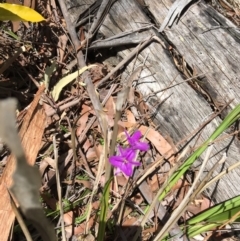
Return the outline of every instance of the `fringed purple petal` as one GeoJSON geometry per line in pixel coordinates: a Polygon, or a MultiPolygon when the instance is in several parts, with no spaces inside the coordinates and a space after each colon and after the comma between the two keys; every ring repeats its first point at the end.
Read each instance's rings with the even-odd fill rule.
{"type": "Polygon", "coordinates": [[[136,166],[140,166],[142,164],[140,162],[136,161],[133,161],[129,162],[130,164],[136,166]]]}
{"type": "Polygon", "coordinates": [[[109,162],[115,167],[119,167],[120,169],[120,167],[124,161],[124,157],[120,156],[113,156],[109,157],[109,162]]]}
{"type": "Polygon", "coordinates": [[[141,142],[140,139],[142,135],[140,131],[138,129],[136,132],[135,131],[131,137],[126,131],[125,131],[128,141],[131,147],[129,147],[135,150],[145,151],[149,150],[150,147],[149,146],[146,142],[141,142]]]}
{"type": "Polygon", "coordinates": [[[129,161],[130,162],[135,160],[136,155],[136,151],[133,149],[132,148],[128,148],[126,151],[125,155],[125,159],[129,161]]]}
{"type": "Polygon", "coordinates": [[[118,146],[118,151],[120,156],[124,157],[125,160],[130,161],[134,160],[136,155],[136,150],[134,150],[134,149],[130,147],[131,148],[123,148],[120,146],[118,146]]]}
{"type": "Polygon", "coordinates": [[[115,174],[119,174],[117,173],[122,172],[128,176],[132,176],[133,172],[135,166],[139,166],[142,164],[141,163],[135,160],[136,156],[137,150],[143,151],[147,151],[150,148],[148,144],[144,142],[141,142],[140,139],[142,135],[140,131],[139,130],[135,131],[131,137],[126,131],[125,131],[130,147],[126,148],[124,148],[120,146],[118,146],[118,155],[109,157],[109,161],[116,169],[115,174]]]}
{"type": "Polygon", "coordinates": [[[149,144],[148,144],[144,142],[136,142],[134,148],[135,148],[141,151],[148,151],[150,148],[149,144]]]}
{"type": "Polygon", "coordinates": [[[115,172],[115,176],[116,175],[122,172],[123,173],[128,176],[131,176],[133,172],[133,165],[129,163],[120,162],[122,163],[118,166],[114,168],[116,168],[115,172]]]}
{"type": "Polygon", "coordinates": [[[122,173],[121,169],[117,167],[118,168],[114,168],[114,175],[117,176],[119,176],[117,175],[122,173]]]}
{"type": "Polygon", "coordinates": [[[127,139],[129,143],[129,144],[133,146],[135,143],[136,142],[140,140],[138,139],[140,139],[142,135],[140,131],[138,131],[134,132],[132,136],[129,135],[127,131],[125,131],[126,137],[127,135],[127,139]]]}
{"type": "Polygon", "coordinates": [[[131,175],[132,177],[133,171],[133,165],[130,164],[130,163],[127,163],[123,164],[121,168],[120,168],[124,174],[130,177],[131,175]]]}
{"type": "Polygon", "coordinates": [[[138,130],[134,132],[131,137],[130,137],[132,141],[139,141],[142,136],[141,132],[138,130]]]}
{"type": "Polygon", "coordinates": [[[120,171],[124,173],[124,174],[128,176],[132,176],[133,172],[134,166],[139,166],[142,164],[136,161],[135,160],[136,152],[134,149],[130,148],[123,148],[120,146],[118,146],[118,156],[113,156],[109,157],[109,162],[116,168],[117,168],[116,174],[120,172],[120,171]]]}

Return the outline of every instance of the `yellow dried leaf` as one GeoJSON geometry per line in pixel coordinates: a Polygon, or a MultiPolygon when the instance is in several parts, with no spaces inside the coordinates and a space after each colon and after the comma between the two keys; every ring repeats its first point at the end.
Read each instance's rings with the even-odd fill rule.
{"type": "Polygon", "coordinates": [[[39,22],[45,20],[39,13],[32,9],[28,7],[20,5],[14,4],[4,3],[0,3],[0,21],[4,21],[8,20],[15,21],[22,21],[39,22]]]}
{"type": "Polygon", "coordinates": [[[52,93],[52,95],[55,101],[57,101],[62,90],[65,86],[71,82],[81,74],[88,69],[89,69],[96,66],[97,65],[88,65],[90,66],[86,66],[81,69],[76,71],[76,72],[73,73],[68,75],[60,80],[54,87],[52,93]]]}

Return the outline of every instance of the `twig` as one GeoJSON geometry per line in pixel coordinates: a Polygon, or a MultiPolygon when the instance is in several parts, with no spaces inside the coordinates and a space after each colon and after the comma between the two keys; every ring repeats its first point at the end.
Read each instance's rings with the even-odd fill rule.
{"type": "Polygon", "coordinates": [[[50,117],[55,114],[58,112],[56,111],[60,111],[60,112],[75,105],[79,104],[80,100],[80,98],[77,98],[73,100],[65,104],[64,104],[58,108],[58,110],[53,108],[47,111],[46,114],[49,118],[50,117]]]}
{"type": "Polygon", "coordinates": [[[40,85],[34,77],[33,79],[33,76],[27,71],[25,67],[21,62],[20,60],[19,63],[22,67],[22,68],[24,71],[36,86],[38,89],[40,86],[40,85]]]}
{"type": "Polygon", "coordinates": [[[131,31],[127,31],[113,36],[103,40],[98,40],[93,42],[89,48],[90,49],[110,48],[115,47],[123,46],[133,44],[138,44],[144,41],[144,40],[152,34],[148,31],[144,31],[144,32],[142,31],[148,29],[153,26],[151,25],[147,25],[149,26],[142,27],[131,31]]]}
{"type": "Polygon", "coordinates": [[[225,170],[220,173],[216,176],[211,179],[208,183],[204,185],[200,192],[202,192],[204,190],[214,182],[215,182],[221,178],[222,176],[227,174],[234,169],[240,166],[240,161],[238,161],[238,162],[232,165],[225,170]]]}
{"type": "MultiPolygon", "coordinates": [[[[93,106],[96,111],[102,111],[102,107],[98,98],[95,91],[95,88],[91,79],[89,71],[85,71],[82,76],[85,80],[86,87],[93,106]]],[[[66,5],[64,1],[59,1],[60,6],[67,25],[67,27],[75,48],[75,50],[79,48],[80,44],[80,42],[77,36],[74,25],[72,23],[69,17],[69,15],[67,11],[66,5]]],[[[86,66],[86,65],[82,51],[79,51],[77,54],[77,58],[79,67],[82,68],[86,66]]],[[[102,131],[104,128],[104,122],[101,115],[98,116],[100,127],[101,125],[102,131]]]]}
{"type": "Polygon", "coordinates": [[[171,228],[178,220],[182,214],[185,210],[189,201],[189,199],[193,192],[204,170],[208,160],[211,152],[213,148],[213,145],[211,145],[208,149],[204,160],[199,171],[197,176],[187,194],[181,202],[179,206],[176,208],[167,222],[163,227],[156,237],[155,236],[154,241],[161,240],[163,237],[171,228]]]}
{"type": "MultiPolygon", "coordinates": [[[[73,155],[73,152],[71,148],[67,153],[67,157],[65,152],[65,154],[64,154],[59,157],[59,163],[61,163],[60,167],[59,168],[60,175],[64,169],[72,159],[73,155]]],[[[54,176],[47,182],[42,186],[40,191],[42,192],[44,190],[49,188],[56,183],[56,173],[55,176],[54,176]]]]}
{"type": "Polygon", "coordinates": [[[65,192],[65,197],[67,200],[70,191],[73,186],[74,189],[74,180],[76,173],[76,166],[77,158],[75,144],[75,138],[76,140],[75,133],[75,122],[71,128],[71,126],[69,118],[67,116],[67,120],[68,124],[71,134],[71,139],[73,155],[73,159],[71,165],[71,169],[70,178],[69,178],[71,182],[71,184],[67,186],[66,193],[65,192]]]}
{"type": "Polygon", "coordinates": [[[54,134],[53,138],[54,156],[54,157],[56,164],[56,171],[55,169],[56,175],[57,190],[59,202],[59,208],[61,217],[61,223],[62,237],[63,241],[67,241],[66,238],[66,236],[64,224],[64,220],[63,216],[64,214],[62,202],[62,192],[60,180],[60,176],[58,166],[58,152],[56,144],[56,137],[54,134]]]}
{"type": "MultiPolygon", "coordinates": [[[[96,193],[101,177],[103,173],[105,163],[107,163],[108,145],[108,138],[107,134],[108,126],[107,121],[106,114],[102,112],[97,113],[101,116],[102,122],[102,133],[104,140],[104,144],[103,151],[101,154],[98,166],[97,174],[96,177],[92,191],[89,201],[89,207],[87,211],[86,221],[86,225],[85,232],[86,234],[88,232],[89,222],[90,217],[92,208],[92,203],[93,197],[96,193]]],[[[98,236],[100,233],[101,232],[98,232],[98,236]]]]}
{"type": "Polygon", "coordinates": [[[201,0],[178,0],[174,2],[170,8],[167,15],[164,20],[160,28],[159,27],[159,32],[162,32],[167,26],[171,27],[176,20],[177,23],[180,19],[180,18],[184,16],[189,9],[190,8],[194,5],[198,3],[201,0]]]}
{"type": "Polygon", "coordinates": [[[94,180],[95,178],[92,173],[92,171],[89,166],[87,161],[86,157],[81,149],[81,147],[79,147],[78,150],[83,161],[83,164],[86,170],[86,171],[90,177],[94,180]]]}
{"type": "MultiPolygon", "coordinates": [[[[161,193],[162,193],[169,183],[169,180],[171,176],[177,170],[181,164],[182,158],[185,156],[189,149],[188,145],[183,151],[178,158],[177,163],[173,168],[172,167],[168,174],[168,179],[167,177],[164,183],[155,196],[152,201],[151,204],[143,218],[141,222],[141,227],[144,227],[145,224],[148,219],[151,212],[154,208],[158,202],[159,197],[161,193]]],[[[140,234],[140,230],[138,230],[135,235],[132,241],[136,241],[138,237],[140,234]]],[[[143,179],[141,178],[136,182],[140,184],[143,179]]],[[[158,160],[159,164],[160,165],[163,159],[164,158],[160,158],[160,160],[158,160]]],[[[151,166],[154,167],[154,166],[155,165],[151,166]]],[[[149,173],[150,175],[150,170],[149,173]]]]}
{"type": "Polygon", "coordinates": [[[27,241],[33,241],[26,224],[25,223],[25,222],[15,203],[13,198],[12,197],[11,193],[7,188],[10,198],[11,206],[19,224],[24,234],[27,241]]]}
{"type": "Polygon", "coordinates": [[[57,11],[56,3],[55,0],[51,0],[50,3],[51,7],[52,5],[54,16],[55,16],[55,20],[57,24],[60,22],[59,17],[57,11]]]}
{"type": "MultiPolygon", "coordinates": [[[[83,141],[86,136],[87,131],[88,131],[95,121],[97,117],[95,116],[93,116],[88,123],[86,127],[80,136],[78,140],[80,144],[83,141]]],[[[101,104],[103,105],[101,106],[104,106],[111,95],[116,88],[118,86],[115,84],[113,85],[112,85],[109,91],[101,104]]]]}
{"type": "Polygon", "coordinates": [[[225,163],[226,157],[226,153],[224,153],[221,159],[212,166],[212,167],[208,172],[206,176],[201,180],[201,182],[197,188],[194,192],[192,196],[193,196],[193,198],[199,194],[211,184],[212,184],[211,180],[209,183],[209,181],[213,173],[216,169],[218,165],[223,163],[224,161],[225,163]]]}
{"type": "Polygon", "coordinates": [[[89,41],[91,39],[101,25],[107,14],[111,6],[116,0],[103,0],[100,6],[95,19],[94,20],[93,24],[92,24],[87,37],[89,41]]]}
{"type": "Polygon", "coordinates": [[[1,74],[15,61],[20,54],[26,51],[26,49],[23,45],[22,47],[20,47],[14,55],[4,62],[3,66],[0,68],[0,74],[1,74]]]}
{"type": "Polygon", "coordinates": [[[140,52],[152,41],[152,36],[150,36],[142,43],[141,43],[131,52],[114,68],[109,72],[109,74],[104,77],[96,86],[96,88],[98,88],[111,77],[114,73],[120,69],[127,63],[131,60],[140,52]]]}
{"type": "Polygon", "coordinates": [[[222,2],[228,6],[231,10],[236,11],[234,7],[228,2],[226,0],[223,0],[219,1],[220,5],[222,5],[221,2],[222,2]]]}
{"type": "MultiPolygon", "coordinates": [[[[96,17],[95,17],[90,29],[87,35],[85,40],[81,42],[81,44],[80,48],[77,48],[78,50],[82,48],[82,46],[86,45],[86,44],[88,45],[92,38],[95,34],[98,29],[99,29],[107,14],[109,10],[112,5],[116,0],[102,0],[101,4],[98,10],[96,17]]],[[[97,0],[96,3],[97,6],[99,4],[97,0]]]]}
{"type": "Polygon", "coordinates": [[[90,15],[92,14],[88,15],[88,16],[77,23],[76,24],[75,26],[76,28],[82,25],[86,22],[92,19],[93,19],[94,15],[90,15]]]}
{"type": "MultiPolygon", "coordinates": [[[[126,80],[127,86],[118,94],[117,98],[116,107],[116,112],[114,122],[114,128],[112,136],[112,140],[110,148],[110,154],[108,155],[112,156],[114,153],[117,140],[118,128],[118,121],[120,120],[123,110],[125,107],[126,100],[128,99],[129,92],[133,82],[137,80],[138,80],[139,76],[141,73],[143,66],[142,64],[141,66],[137,67],[131,74],[127,81],[126,80]]],[[[117,224],[119,226],[124,212],[125,200],[128,193],[129,192],[125,191],[124,198],[123,196],[122,200],[118,217],[117,224]]],[[[112,169],[112,166],[108,165],[106,169],[105,180],[109,180],[112,169]]],[[[130,189],[132,183],[132,179],[131,178],[131,183],[129,182],[127,183],[126,190],[129,190],[129,187],[130,189]]],[[[137,150],[135,160],[140,152],[138,151],[137,150]]]]}
{"type": "Polygon", "coordinates": [[[175,84],[171,84],[175,81],[176,78],[179,74],[176,76],[170,84],[170,85],[165,88],[161,89],[157,91],[155,91],[151,93],[146,96],[144,96],[145,99],[157,94],[172,88],[179,85],[187,82],[199,77],[201,77],[205,75],[206,74],[202,73],[200,74],[195,76],[182,81],[175,84]]]}
{"type": "Polygon", "coordinates": [[[146,38],[144,42],[140,43],[137,47],[124,58],[116,67],[111,70],[109,74],[104,77],[96,86],[96,88],[98,88],[106,82],[114,73],[120,69],[127,63],[131,60],[149,44],[153,41],[155,40],[157,42],[162,45],[162,47],[166,49],[165,43],[158,37],[157,36],[153,36],[151,35],[150,37],[146,38]]]}
{"type": "MultiPolygon", "coordinates": [[[[229,106],[229,104],[234,100],[232,99],[226,103],[220,110],[213,114],[203,123],[196,129],[191,133],[188,135],[183,139],[177,143],[176,142],[176,146],[180,146],[181,145],[187,140],[190,138],[192,139],[195,135],[207,125],[215,118],[221,114],[223,110],[229,106]]],[[[213,141],[216,142],[216,141],[217,140],[213,141]]]]}

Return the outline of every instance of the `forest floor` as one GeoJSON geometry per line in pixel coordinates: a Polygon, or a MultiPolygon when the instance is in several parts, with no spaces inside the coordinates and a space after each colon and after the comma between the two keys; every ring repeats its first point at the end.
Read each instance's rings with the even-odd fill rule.
{"type": "MultiPolygon", "coordinates": [[[[114,240],[115,236],[114,223],[121,223],[125,237],[129,239],[133,234],[134,230],[128,228],[135,225],[148,205],[153,199],[154,195],[167,178],[170,167],[175,165],[178,157],[176,153],[177,147],[159,134],[151,119],[151,115],[142,95],[133,85],[129,86],[129,94],[124,100],[124,106],[119,108],[117,94],[124,89],[121,83],[121,71],[114,73],[107,81],[100,85],[100,81],[109,74],[110,69],[102,63],[101,54],[88,53],[86,49],[81,49],[85,63],[88,67],[88,76],[91,80],[94,87],[91,92],[86,88],[84,75],[77,76],[62,87],[57,86],[61,79],[79,70],[77,56],[79,52],[69,35],[67,25],[57,1],[35,0],[37,1],[26,1],[26,5],[34,4],[37,11],[45,17],[47,21],[40,23],[0,22],[0,100],[12,97],[18,99],[17,116],[17,124],[20,131],[29,113],[32,120],[37,110],[30,111],[35,102],[40,103],[44,113],[37,118],[45,118],[36,122],[46,124],[29,126],[30,130],[27,137],[31,145],[37,147],[26,156],[35,159],[35,165],[39,168],[42,185],[40,189],[42,205],[46,214],[57,231],[60,240],[62,236],[61,225],[61,218],[65,224],[65,236],[74,240],[95,240],[93,232],[99,228],[97,218],[105,182],[105,175],[99,177],[98,168],[108,139],[102,131],[107,122],[109,138],[115,125],[116,115],[121,112],[121,117],[118,123],[117,144],[127,146],[125,130],[133,135],[139,130],[143,136],[147,133],[146,141],[151,149],[139,153],[138,159],[144,167],[135,172],[133,179],[125,173],[116,176],[115,185],[111,187],[111,212],[108,219],[106,240],[114,240]],[[59,205],[59,191],[56,184],[56,151],[58,155],[58,167],[61,179],[61,198],[65,214],[61,215],[59,205]],[[169,161],[161,172],[153,172],[149,177],[147,172],[152,168],[157,168],[156,162],[160,167],[161,152],[165,152],[169,161]],[[120,221],[119,219],[120,202],[123,198],[126,205],[120,221]],[[93,102],[93,98],[98,98],[103,107],[100,111],[93,102]],[[32,139],[31,133],[39,133],[40,139],[32,139]],[[91,215],[88,217],[89,200],[91,200],[91,215]],[[140,185],[135,181],[144,176],[143,181],[140,185]],[[15,59],[14,54],[18,51],[22,51],[15,59]],[[12,62],[6,65],[6,61],[12,58],[12,62]],[[100,178],[96,187],[96,177],[100,178]]],[[[172,191],[162,204],[170,214],[180,204],[191,184],[191,180],[183,179],[173,187],[172,191]]],[[[223,0],[214,1],[210,3],[214,8],[232,21],[236,26],[240,27],[240,3],[223,0]]],[[[188,206],[185,215],[179,221],[179,225],[183,223],[192,215],[202,211],[211,205],[211,201],[202,194],[188,206]]],[[[162,227],[158,219],[158,213],[153,212],[146,227],[142,232],[142,240],[151,240],[152,234],[162,227]]],[[[11,151],[0,140],[0,175],[4,172],[11,151]]],[[[24,236],[20,229],[17,221],[15,221],[12,240],[24,240],[24,236]]],[[[85,41],[87,26],[82,26],[78,32],[79,40],[85,41]]],[[[41,240],[31,225],[28,225],[34,240],[41,240]]],[[[140,69],[138,69],[129,79],[134,84],[140,69]]],[[[222,240],[218,233],[213,233],[212,240],[222,240]]]]}

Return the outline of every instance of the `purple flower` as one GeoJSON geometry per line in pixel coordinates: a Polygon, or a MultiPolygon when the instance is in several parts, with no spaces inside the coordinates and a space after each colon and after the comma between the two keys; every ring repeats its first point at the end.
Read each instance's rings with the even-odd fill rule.
{"type": "Polygon", "coordinates": [[[120,146],[118,146],[118,152],[119,150],[118,156],[112,156],[109,158],[109,162],[116,168],[117,168],[117,173],[121,171],[122,172],[126,175],[128,176],[132,176],[133,172],[134,166],[140,166],[140,163],[134,160],[136,156],[136,152],[134,149],[130,148],[125,148],[125,149],[120,146]]]}
{"type": "Polygon", "coordinates": [[[142,136],[141,132],[138,130],[131,136],[125,131],[129,145],[129,147],[127,148],[123,148],[120,146],[118,146],[118,153],[116,156],[112,156],[109,158],[109,162],[116,168],[116,170],[115,174],[121,172],[128,176],[132,176],[133,172],[135,166],[140,166],[141,164],[137,161],[135,161],[138,149],[140,151],[146,151],[150,148],[148,144],[144,142],[141,142],[140,139],[142,136]]]}
{"type": "Polygon", "coordinates": [[[141,132],[138,129],[136,132],[135,131],[131,137],[127,132],[126,130],[125,133],[127,137],[127,139],[132,149],[133,148],[135,150],[146,151],[150,149],[148,148],[150,148],[148,144],[144,142],[141,142],[140,139],[142,136],[141,132]]]}

